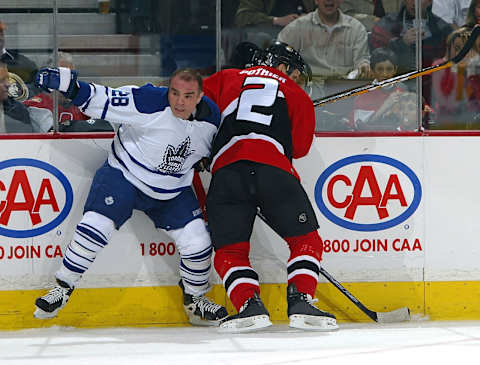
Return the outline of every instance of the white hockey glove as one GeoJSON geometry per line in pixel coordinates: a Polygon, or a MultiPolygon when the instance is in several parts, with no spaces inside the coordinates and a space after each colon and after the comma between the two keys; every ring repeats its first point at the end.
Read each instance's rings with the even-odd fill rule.
{"type": "Polygon", "coordinates": [[[70,70],[69,68],[59,67],[55,67],[51,68],[43,68],[38,71],[35,78],[35,85],[39,87],[48,92],[50,92],[53,90],[59,90],[63,95],[69,99],[73,99],[76,95],[78,91],[79,87],[77,81],[78,72],[75,70],[70,70]]]}

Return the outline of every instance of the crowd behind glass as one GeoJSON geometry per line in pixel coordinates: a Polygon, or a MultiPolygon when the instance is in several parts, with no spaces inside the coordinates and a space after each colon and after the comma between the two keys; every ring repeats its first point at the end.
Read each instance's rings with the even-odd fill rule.
{"type": "MultiPolygon", "coordinates": [[[[205,77],[224,67],[244,67],[245,46],[267,47],[275,38],[297,49],[312,69],[313,78],[306,88],[312,100],[316,101],[338,92],[445,62],[457,54],[480,19],[480,0],[295,0],[287,1],[265,0],[111,0],[60,0],[32,1],[3,1],[0,19],[0,45],[2,49],[0,64],[0,133],[104,132],[113,130],[107,121],[91,120],[60,94],[43,92],[35,87],[33,80],[38,69],[50,64],[77,69],[81,80],[112,86],[152,84],[165,85],[170,74],[180,67],[193,67],[205,77]]],[[[316,131],[419,131],[435,129],[448,130],[455,129],[480,130],[480,41],[460,63],[427,76],[403,82],[316,108],[316,131]]]]}

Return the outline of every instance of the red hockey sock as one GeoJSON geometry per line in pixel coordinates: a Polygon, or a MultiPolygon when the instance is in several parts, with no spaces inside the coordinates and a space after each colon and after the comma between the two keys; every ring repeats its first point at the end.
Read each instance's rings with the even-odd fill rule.
{"type": "Polygon", "coordinates": [[[250,245],[249,242],[240,242],[222,247],[216,251],[214,261],[214,266],[218,274],[222,280],[226,291],[232,303],[238,312],[245,301],[253,296],[255,292],[260,293],[258,275],[250,265],[249,256],[250,245]]]}
{"type": "Polygon", "coordinates": [[[296,286],[299,292],[310,294],[313,298],[316,288],[318,282],[318,278],[323,249],[323,243],[316,230],[305,235],[285,238],[290,248],[290,257],[287,264],[288,278],[288,284],[294,283],[296,286]]]}

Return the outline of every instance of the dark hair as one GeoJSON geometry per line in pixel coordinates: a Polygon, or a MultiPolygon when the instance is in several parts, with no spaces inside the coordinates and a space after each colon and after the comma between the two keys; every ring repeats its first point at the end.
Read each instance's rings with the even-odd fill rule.
{"type": "Polygon", "coordinates": [[[477,18],[475,15],[475,9],[477,2],[477,0],[472,0],[468,9],[466,18],[465,22],[465,26],[469,28],[473,28],[477,23],[477,18]]]}
{"type": "Polygon", "coordinates": [[[201,92],[203,88],[203,81],[201,75],[195,70],[191,68],[182,68],[177,70],[176,70],[171,76],[169,80],[168,85],[170,87],[171,80],[176,77],[178,76],[181,80],[188,81],[195,81],[197,82],[199,87],[199,91],[201,92]]]}
{"type": "Polygon", "coordinates": [[[371,54],[370,63],[372,70],[378,62],[379,63],[386,61],[390,61],[394,66],[398,66],[398,62],[395,53],[391,50],[387,48],[383,48],[379,47],[381,48],[376,48],[371,54]]]}

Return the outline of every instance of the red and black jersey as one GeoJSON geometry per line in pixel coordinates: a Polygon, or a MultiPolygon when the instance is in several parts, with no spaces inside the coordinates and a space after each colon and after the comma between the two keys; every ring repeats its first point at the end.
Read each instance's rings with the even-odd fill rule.
{"type": "Polygon", "coordinates": [[[315,125],[315,117],[313,103],[306,93],[292,80],[277,69],[265,66],[256,66],[245,70],[233,69],[228,69],[220,71],[204,80],[203,87],[205,94],[216,102],[221,112],[221,125],[213,144],[211,169],[213,173],[220,168],[240,160],[247,160],[275,166],[298,176],[292,167],[292,158],[299,158],[305,156],[308,152],[312,143],[315,125]]]}

